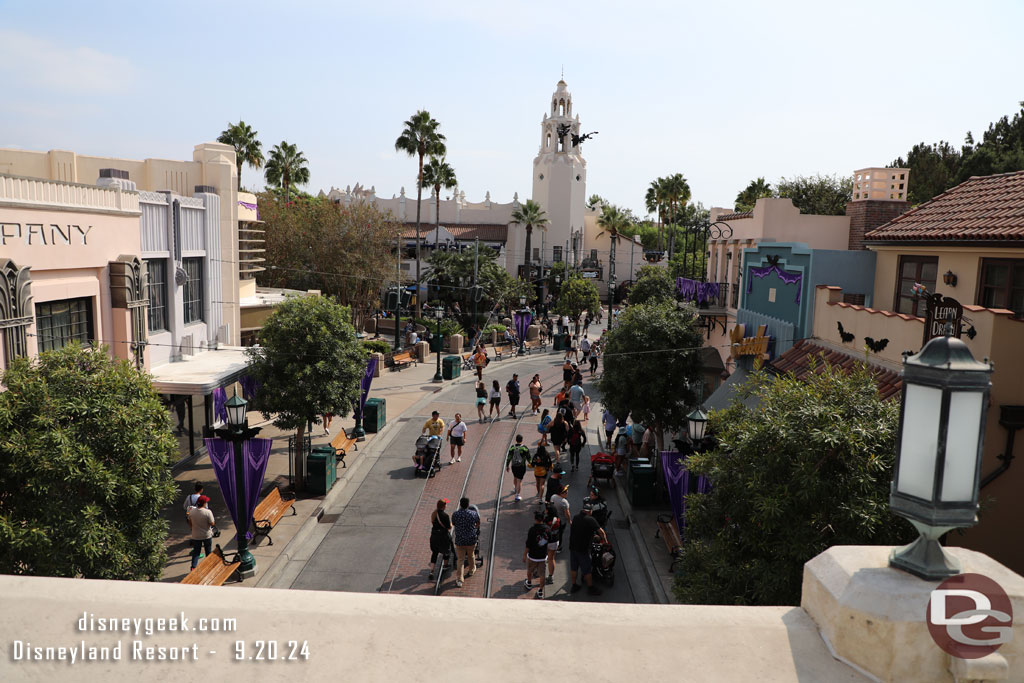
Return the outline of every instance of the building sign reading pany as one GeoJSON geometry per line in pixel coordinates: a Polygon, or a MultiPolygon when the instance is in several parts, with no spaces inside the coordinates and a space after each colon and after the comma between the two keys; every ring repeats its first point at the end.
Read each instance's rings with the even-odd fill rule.
{"type": "Polygon", "coordinates": [[[742,324],[736,324],[729,333],[731,342],[730,347],[732,357],[751,356],[768,359],[768,345],[771,337],[766,334],[766,325],[759,325],[754,337],[746,337],[746,326],[742,324]]]}
{"type": "Polygon", "coordinates": [[[87,245],[87,237],[93,226],[84,227],[74,224],[61,225],[55,224],[0,222],[0,246],[6,246],[16,244],[24,244],[30,246],[43,245],[47,246],[64,245],[87,245]]]}
{"type": "Polygon", "coordinates": [[[952,325],[950,335],[960,339],[963,314],[963,306],[954,299],[936,293],[927,295],[926,300],[926,310],[924,330],[922,345],[926,344],[932,338],[944,336],[947,324],[952,325]]]}

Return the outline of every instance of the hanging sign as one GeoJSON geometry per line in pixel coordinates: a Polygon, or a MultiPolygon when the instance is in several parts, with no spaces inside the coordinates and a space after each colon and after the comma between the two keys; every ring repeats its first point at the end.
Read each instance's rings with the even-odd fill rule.
{"type": "Polygon", "coordinates": [[[960,337],[963,318],[963,306],[956,300],[936,293],[926,295],[926,313],[922,346],[935,337],[946,336],[960,337]],[[947,335],[947,326],[952,326],[947,335]]]}
{"type": "Polygon", "coordinates": [[[731,357],[736,358],[742,356],[752,356],[768,360],[768,346],[770,339],[766,332],[766,325],[758,326],[756,333],[753,337],[746,337],[746,324],[736,324],[730,332],[730,343],[731,357]]]}

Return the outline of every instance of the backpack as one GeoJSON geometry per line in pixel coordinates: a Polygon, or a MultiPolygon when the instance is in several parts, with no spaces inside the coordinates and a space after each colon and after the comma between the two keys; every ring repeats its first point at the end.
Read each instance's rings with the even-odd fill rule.
{"type": "Polygon", "coordinates": [[[528,545],[534,549],[545,550],[549,539],[549,529],[546,525],[536,524],[529,530],[528,545]]]}
{"type": "Polygon", "coordinates": [[[514,446],[512,450],[513,450],[510,463],[512,467],[525,467],[525,460],[524,451],[529,452],[526,446],[514,446]]]}

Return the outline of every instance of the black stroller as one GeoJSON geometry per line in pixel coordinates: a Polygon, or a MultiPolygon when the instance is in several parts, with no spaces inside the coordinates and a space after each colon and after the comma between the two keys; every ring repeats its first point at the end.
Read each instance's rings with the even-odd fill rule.
{"type": "Polygon", "coordinates": [[[594,577],[603,581],[611,587],[614,583],[614,569],[616,561],[616,554],[610,543],[602,543],[596,535],[591,545],[590,555],[592,567],[592,572],[594,577]]]}
{"type": "Polygon", "coordinates": [[[441,436],[434,436],[420,435],[416,441],[416,449],[415,453],[417,463],[415,473],[416,477],[433,477],[441,468],[440,455],[442,444],[441,436]]]}

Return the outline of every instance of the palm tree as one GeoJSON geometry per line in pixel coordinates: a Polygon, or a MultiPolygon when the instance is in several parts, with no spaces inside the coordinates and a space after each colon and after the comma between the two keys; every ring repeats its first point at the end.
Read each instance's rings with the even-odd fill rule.
{"type": "Polygon", "coordinates": [[[440,193],[442,189],[454,189],[457,185],[457,178],[454,170],[447,162],[444,156],[438,157],[434,156],[423,168],[421,181],[424,185],[433,188],[436,197],[435,251],[439,240],[439,226],[440,220],[439,211],[440,193]]]}
{"type": "Polygon", "coordinates": [[[775,195],[775,191],[770,184],[765,181],[764,177],[760,177],[751,181],[746,188],[739,193],[736,198],[734,207],[736,212],[747,212],[753,209],[757,199],[765,197],[771,197],[775,195]]]}
{"type": "Polygon", "coordinates": [[[252,168],[259,168],[265,160],[262,150],[262,144],[257,138],[257,132],[241,120],[236,124],[229,123],[227,127],[216,140],[221,143],[232,145],[235,149],[238,180],[238,189],[241,190],[242,184],[242,169],[243,163],[247,164],[252,168]]]}
{"type": "Polygon", "coordinates": [[[674,242],[676,213],[678,206],[684,206],[691,199],[691,191],[685,178],[681,173],[676,173],[665,178],[665,189],[666,199],[669,205],[669,227],[671,231],[669,242],[669,259],[672,255],[672,250],[674,242]]]}
{"type": "Polygon", "coordinates": [[[602,207],[602,213],[597,219],[597,223],[602,229],[601,235],[606,233],[609,235],[611,245],[610,249],[609,272],[608,281],[613,282],[615,278],[615,269],[616,249],[617,243],[625,228],[629,226],[630,222],[628,217],[617,207],[612,205],[602,207]]]}
{"type": "Polygon", "coordinates": [[[310,175],[308,167],[308,161],[295,145],[282,141],[279,145],[275,145],[271,150],[270,156],[265,165],[265,179],[270,185],[282,187],[285,191],[286,204],[290,199],[290,189],[292,185],[302,185],[309,182],[310,175]]]}
{"type": "Polygon", "coordinates": [[[651,182],[645,197],[645,203],[646,207],[649,212],[656,212],[658,216],[658,249],[662,250],[664,223],[667,201],[666,182],[665,178],[660,177],[651,182]]]}
{"type": "Polygon", "coordinates": [[[518,208],[514,210],[511,216],[511,222],[518,224],[525,224],[526,228],[525,253],[525,269],[526,279],[530,279],[532,275],[531,262],[531,239],[533,227],[536,226],[541,227],[548,223],[545,212],[540,205],[532,200],[528,200],[518,208]]]}
{"type": "Polygon", "coordinates": [[[438,131],[439,124],[426,110],[420,110],[404,123],[405,128],[395,142],[396,151],[404,152],[411,156],[418,156],[416,231],[416,278],[417,294],[416,315],[421,316],[421,298],[418,294],[421,275],[421,254],[420,235],[421,205],[423,181],[424,156],[442,156],[446,153],[445,136],[438,131]]]}

